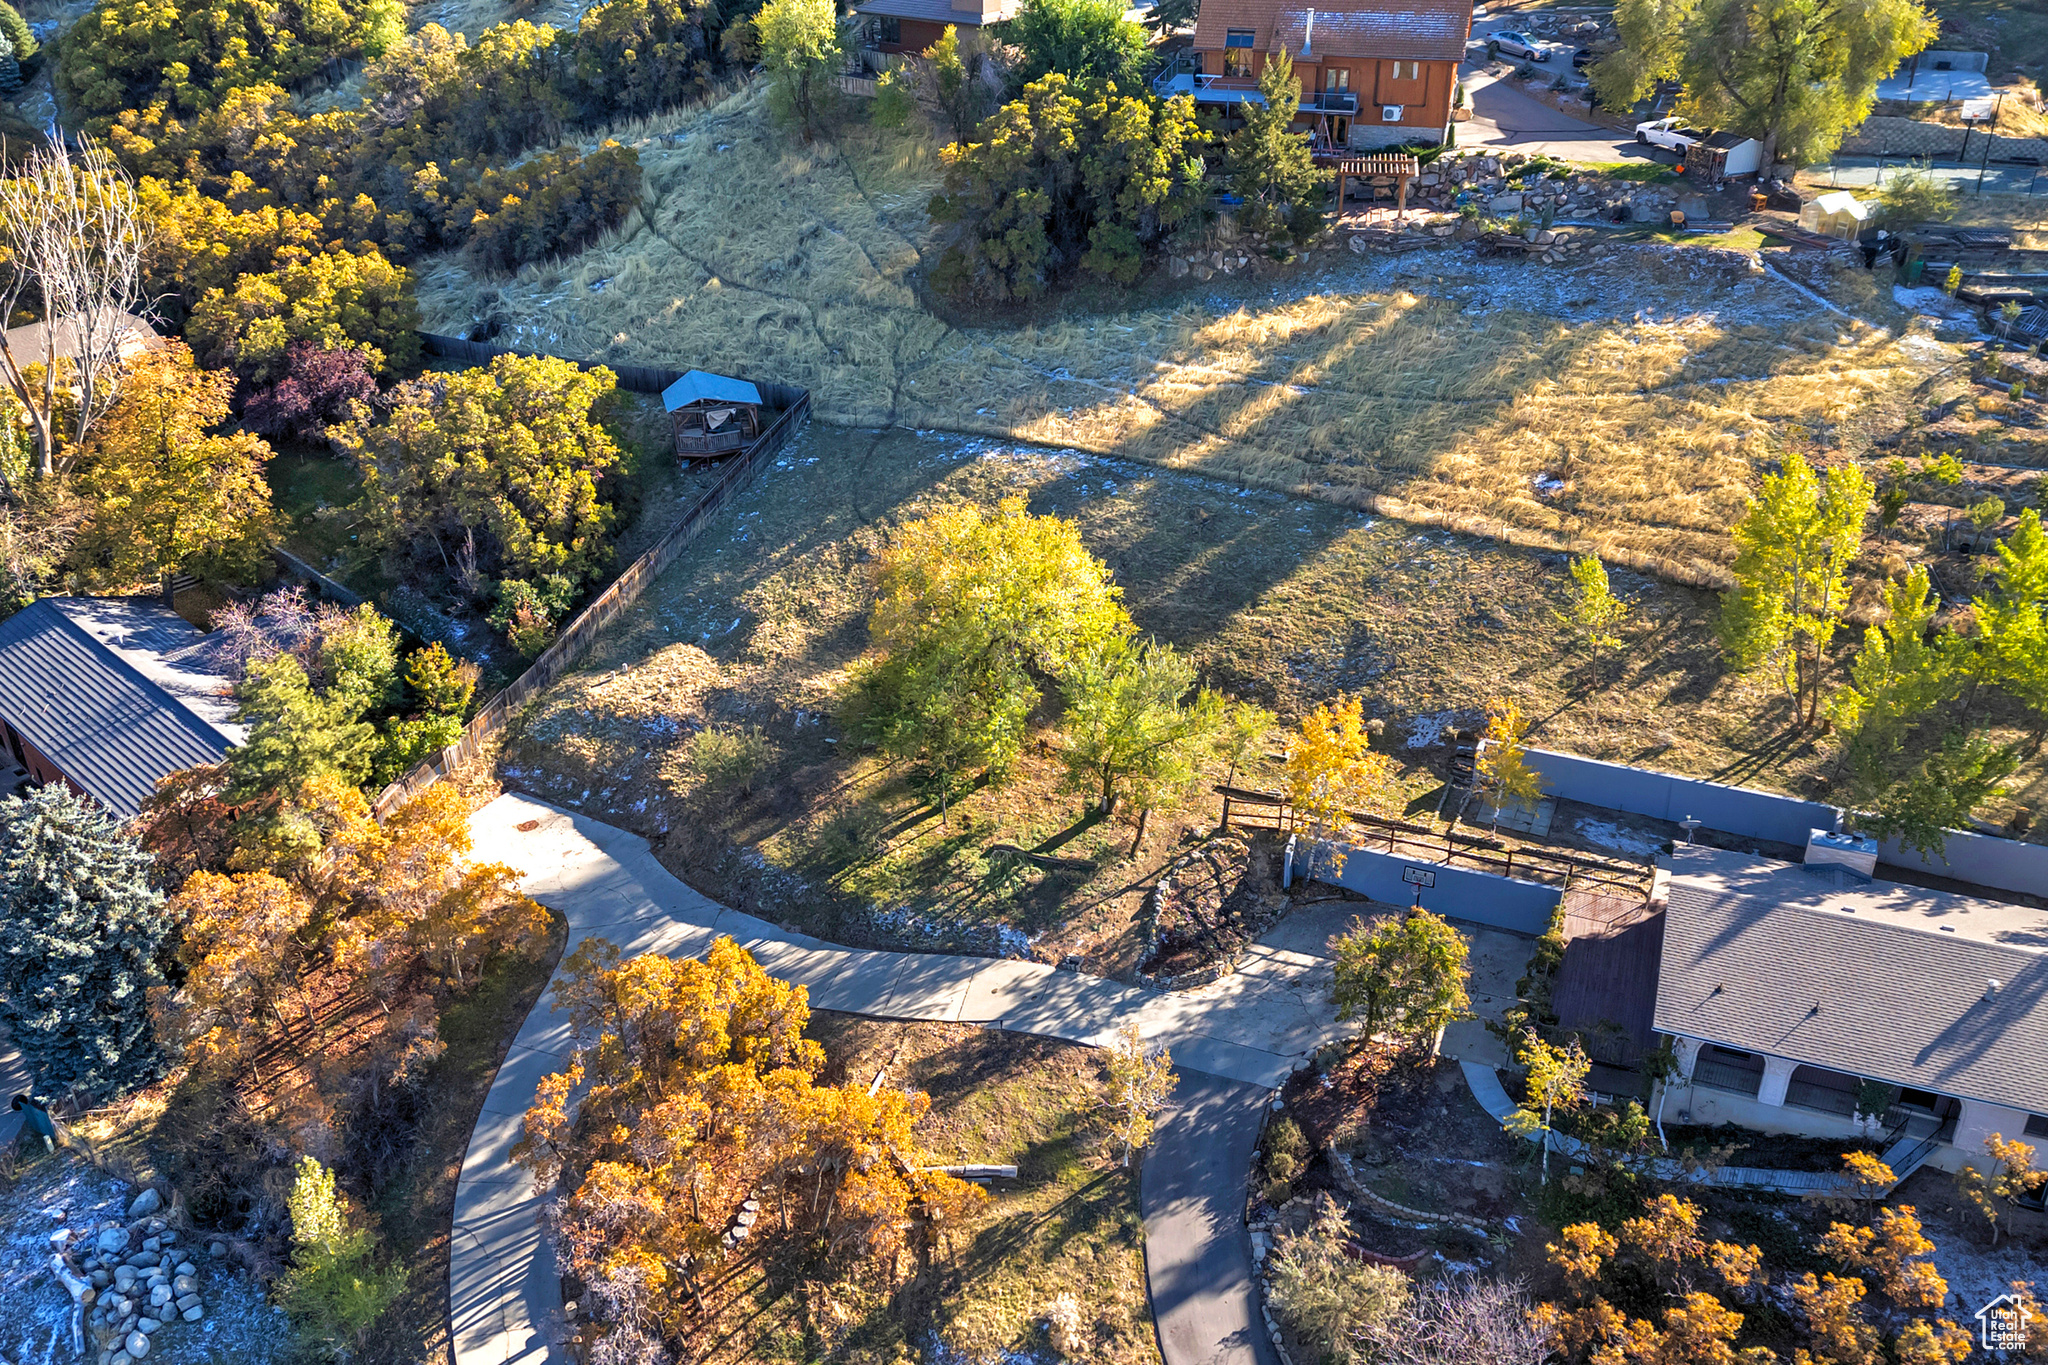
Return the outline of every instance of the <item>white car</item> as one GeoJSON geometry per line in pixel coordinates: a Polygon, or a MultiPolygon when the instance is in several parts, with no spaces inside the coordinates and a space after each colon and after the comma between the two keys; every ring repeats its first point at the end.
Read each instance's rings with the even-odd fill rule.
{"type": "Polygon", "coordinates": [[[1540,62],[1547,62],[1550,55],[1548,49],[1539,47],[1528,36],[1516,31],[1499,31],[1488,36],[1487,41],[1490,51],[1540,62]]]}
{"type": "Polygon", "coordinates": [[[1674,116],[1638,124],[1635,129],[1636,142],[1664,148],[1683,155],[1691,146],[1704,139],[1708,134],[1682,125],[1674,116]]]}

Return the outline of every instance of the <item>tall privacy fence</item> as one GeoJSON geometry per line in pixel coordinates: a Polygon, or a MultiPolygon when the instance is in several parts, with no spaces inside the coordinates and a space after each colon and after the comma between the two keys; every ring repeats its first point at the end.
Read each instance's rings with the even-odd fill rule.
{"type": "Polygon", "coordinates": [[[2018,138],[1895,116],[1872,116],[1842,142],[1840,154],[1905,159],[1957,159],[1965,156],[1972,165],[1987,157],[1992,163],[2048,161],[2048,138],[2018,138]]]}
{"type": "MultiPolygon", "coordinates": [[[[769,402],[783,411],[746,453],[729,462],[716,482],[653,547],[644,553],[567,623],[558,637],[516,680],[490,700],[467,725],[459,739],[388,786],[372,803],[379,820],[477,755],[489,737],[504,727],[525,703],[567,671],[581,657],[605,626],[625,612],[729,500],[749,482],[756,467],[776,454],[809,419],[809,391],[793,386],[755,382],[769,402]]],[[[423,334],[429,353],[476,361],[497,354],[536,354],[423,334]],[[453,353],[437,349],[437,343],[454,342],[475,352],[453,353]]],[[[620,374],[620,385],[642,392],[658,392],[681,375],[652,369],[608,367],[620,374]],[[640,382],[626,382],[630,371],[640,382]]]]}
{"type": "MultiPolygon", "coordinates": [[[[1543,776],[1545,795],[1674,822],[1692,818],[1710,830],[1804,848],[1813,829],[1838,832],[1844,813],[1834,806],[1768,792],[1533,748],[1527,752],[1528,762],[1543,776]]],[[[1964,831],[1948,831],[1943,857],[1929,859],[1891,840],[1880,844],[1879,861],[1883,865],[1927,872],[1985,888],[2032,894],[2048,892],[2048,846],[1964,831]]]]}

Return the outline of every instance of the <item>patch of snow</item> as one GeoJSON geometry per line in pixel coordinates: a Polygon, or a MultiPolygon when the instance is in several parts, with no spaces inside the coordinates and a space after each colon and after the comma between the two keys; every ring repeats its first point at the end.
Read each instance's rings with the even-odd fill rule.
{"type": "Polygon", "coordinates": [[[1664,840],[1642,831],[1624,828],[1614,822],[1580,817],[1573,825],[1578,835],[1599,847],[1646,857],[1654,855],[1661,850],[1664,840]]]}
{"type": "Polygon", "coordinates": [[[1404,746],[1412,751],[1429,747],[1441,738],[1443,730],[1457,720],[1459,712],[1455,709],[1432,713],[1426,713],[1416,716],[1411,723],[1409,734],[1404,746]]]}

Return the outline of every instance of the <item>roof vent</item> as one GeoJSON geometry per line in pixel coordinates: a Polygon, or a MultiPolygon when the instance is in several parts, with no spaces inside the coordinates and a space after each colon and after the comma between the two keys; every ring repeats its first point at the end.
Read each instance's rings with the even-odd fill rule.
{"type": "Polygon", "coordinates": [[[1995,979],[1991,979],[1987,983],[1984,999],[1988,1001],[1995,998],[2001,988],[2001,983],[1995,979]]]}
{"type": "Polygon", "coordinates": [[[1864,881],[1868,881],[1874,876],[1878,852],[1876,839],[1854,834],[1839,834],[1811,828],[1803,862],[1809,868],[1839,868],[1864,881]]]}
{"type": "Polygon", "coordinates": [[[1304,41],[1300,54],[1301,58],[1309,58],[1312,54],[1313,31],[1316,13],[1315,9],[1309,8],[1306,12],[1306,20],[1304,41]]]}

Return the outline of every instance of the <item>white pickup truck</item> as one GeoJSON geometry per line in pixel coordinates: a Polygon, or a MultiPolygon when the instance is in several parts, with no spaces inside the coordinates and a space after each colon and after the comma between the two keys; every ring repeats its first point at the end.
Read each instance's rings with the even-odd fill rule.
{"type": "Polygon", "coordinates": [[[1708,135],[1698,130],[1681,126],[1680,120],[1673,116],[1638,124],[1635,129],[1635,139],[1639,143],[1661,147],[1683,155],[1690,147],[1704,139],[1708,135]]]}

